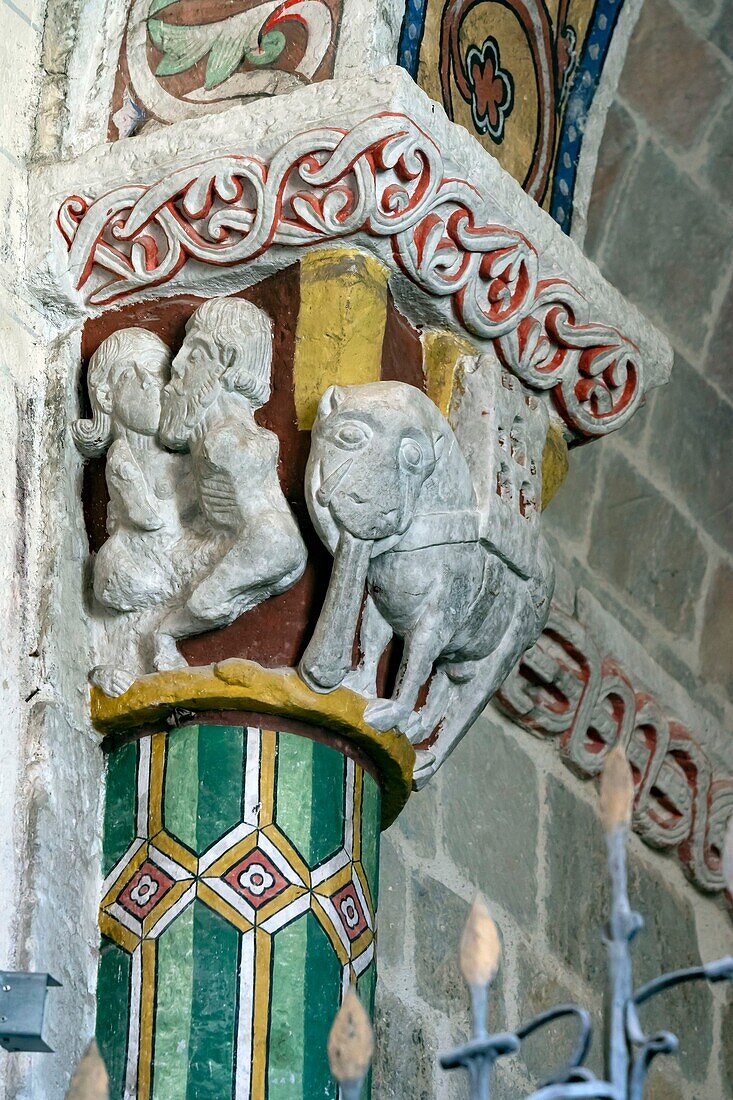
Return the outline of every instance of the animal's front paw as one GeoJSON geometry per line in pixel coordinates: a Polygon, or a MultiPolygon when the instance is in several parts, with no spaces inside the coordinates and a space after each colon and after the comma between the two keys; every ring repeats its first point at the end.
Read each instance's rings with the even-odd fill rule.
{"type": "Polygon", "coordinates": [[[135,681],[135,675],[127,670],[110,665],[96,666],[90,672],[89,679],[92,684],[100,689],[107,697],[116,698],[124,694],[132,685],[135,681]]]}
{"type": "Polygon", "coordinates": [[[412,744],[418,744],[430,735],[436,723],[429,723],[426,717],[425,707],[420,711],[413,712],[408,721],[404,731],[412,744]]]}
{"type": "Polygon", "coordinates": [[[399,729],[404,731],[413,712],[405,710],[396,700],[377,700],[366,707],[364,714],[365,720],[375,729],[381,732],[385,732],[392,729],[399,729]]]}

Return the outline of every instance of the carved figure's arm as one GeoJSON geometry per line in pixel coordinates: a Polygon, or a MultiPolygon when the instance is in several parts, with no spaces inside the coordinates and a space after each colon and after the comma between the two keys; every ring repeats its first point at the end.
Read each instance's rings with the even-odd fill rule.
{"type": "Polygon", "coordinates": [[[151,497],[144,475],[126,447],[124,452],[111,450],[107,461],[106,476],[110,493],[117,495],[131,524],[141,530],[152,531],[160,529],[163,525],[163,520],[151,497]]]}

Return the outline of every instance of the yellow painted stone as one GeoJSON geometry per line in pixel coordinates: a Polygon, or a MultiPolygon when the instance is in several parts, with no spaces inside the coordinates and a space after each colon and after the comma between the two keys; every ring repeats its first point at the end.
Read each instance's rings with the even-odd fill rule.
{"type": "Polygon", "coordinates": [[[294,361],[294,396],[298,425],[301,430],[311,430],[320,397],[331,384],[363,384],[380,380],[382,349],[386,322],[388,270],[374,257],[353,249],[335,248],[305,254],[301,261],[300,303],[294,361]]]}
{"type": "Polygon", "coordinates": [[[364,721],[365,698],[345,688],[338,688],[327,694],[317,694],[305,685],[294,669],[269,669],[249,660],[231,659],[215,665],[152,674],[139,679],[121,696],[112,699],[93,686],[91,690],[91,715],[94,726],[104,735],[158,725],[179,709],[194,711],[243,710],[294,718],[332,732],[361,749],[377,768],[382,790],[382,824],[384,829],[396,819],[410,796],[415,752],[407,737],[398,731],[379,733],[364,721]]]}
{"type": "Polygon", "coordinates": [[[551,421],[546,440],[542,460],[542,509],[545,509],[564,481],[569,469],[568,447],[560,427],[551,421]]]}
{"type": "Polygon", "coordinates": [[[427,393],[444,415],[448,416],[453,390],[456,364],[462,355],[477,355],[476,348],[466,339],[448,330],[431,330],[425,332],[422,337],[424,369],[425,373],[427,393]]]}

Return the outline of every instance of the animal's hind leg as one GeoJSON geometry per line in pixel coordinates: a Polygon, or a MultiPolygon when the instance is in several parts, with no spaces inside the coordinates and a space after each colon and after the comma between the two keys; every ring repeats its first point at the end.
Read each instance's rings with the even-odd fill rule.
{"type": "Polygon", "coordinates": [[[384,731],[394,728],[405,731],[414,712],[420,690],[430,677],[436,656],[440,654],[454,629],[452,622],[444,617],[442,621],[435,606],[427,610],[412,633],[405,638],[405,643],[397,686],[392,699],[377,699],[365,709],[365,719],[377,730],[384,731]]]}
{"type": "Polygon", "coordinates": [[[516,626],[512,624],[497,648],[490,654],[474,663],[474,676],[454,684],[450,709],[429,750],[417,750],[417,757],[413,779],[415,790],[423,787],[455,748],[509,674],[522,650],[516,626]]]}
{"type": "Polygon", "coordinates": [[[430,735],[447,710],[451,693],[452,680],[444,668],[440,667],[435,670],[424,705],[420,710],[413,713],[405,729],[405,733],[413,744],[418,743],[430,735]]]}

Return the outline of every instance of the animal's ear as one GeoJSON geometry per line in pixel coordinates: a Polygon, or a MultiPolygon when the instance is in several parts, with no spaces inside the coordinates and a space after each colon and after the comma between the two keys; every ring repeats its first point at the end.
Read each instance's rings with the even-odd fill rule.
{"type": "Polygon", "coordinates": [[[343,394],[341,388],[333,384],[325,391],[320,400],[318,410],[319,416],[325,417],[336,412],[341,404],[343,399],[343,394]]]}
{"type": "Polygon", "coordinates": [[[434,453],[436,462],[440,459],[445,447],[445,436],[441,433],[435,433],[433,440],[434,453]]]}

